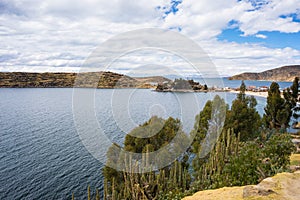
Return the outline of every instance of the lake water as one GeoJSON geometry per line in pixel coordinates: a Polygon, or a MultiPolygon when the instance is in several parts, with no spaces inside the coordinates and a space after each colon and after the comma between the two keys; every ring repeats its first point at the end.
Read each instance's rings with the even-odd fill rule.
{"type": "MultiPolygon", "coordinates": [[[[102,182],[101,169],[103,164],[94,158],[84,147],[76,130],[73,118],[72,105],[73,89],[53,89],[49,88],[41,89],[0,89],[0,199],[70,199],[73,191],[77,199],[86,198],[86,189],[90,184],[92,192],[96,188],[102,191],[102,182]]],[[[184,131],[189,132],[193,126],[195,115],[201,110],[208,99],[213,99],[214,95],[218,94],[226,99],[229,104],[237,95],[229,93],[159,93],[144,89],[122,89],[116,90],[102,89],[95,91],[95,115],[99,123],[110,140],[121,144],[127,131],[149,119],[154,114],[164,117],[170,116],[180,118],[185,113],[184,131]],[[195,98],[198,105],[185,104],[195,98]]],[[[265,99],[257,96],[258,104],[258,110],[262,115],[265,99]]]]}
{"type": "MultiPolygon", "coordinates": [[[[205,84],[205,82],[208,86],[225,87],[234,88],[238,88],[241,84],[242,81],[240,80],[228,80],[228,78],[222,78],[222,81],[219,80],[221,79],[214,78],[210,78],[203,80],[205,79],[194,78],[194,80],[200,82],[201,84],[205,84]]],[[[260,81],[246,80],[244,81],[247,87],[248,86],[257,86],[255,87],[268,86],[268,87],[271,85],[272,81],[260,81]]],[[[278,82],[280,89],[284,89],[291,86],[293,84],[290,82],[278,82]]]]}

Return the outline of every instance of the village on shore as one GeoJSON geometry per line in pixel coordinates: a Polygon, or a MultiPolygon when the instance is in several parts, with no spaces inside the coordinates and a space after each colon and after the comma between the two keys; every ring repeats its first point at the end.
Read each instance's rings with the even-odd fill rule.
{"type": "MultiPolygon", "coordinates": [[[[207,86],[206,84],[202,85],[198,82],[196,82],[193,80],[187,80],[180,78],[178,79],[173,80],[175,81],[166,81],[162,83],[158,83],[156,86],[155,91],[160,92],[224,92],[239,93],[240,88],[234,88],[226,87],[222,88],[216,87],[215,86],[211,87],[207,86]]],[[[258,86],[260,87],[254,86],[248,86],[246,90],[246,94],[249,95],[264,97],[266,98],[268,96],[268,92],[269,88],[268,86],[258,86]]]]}

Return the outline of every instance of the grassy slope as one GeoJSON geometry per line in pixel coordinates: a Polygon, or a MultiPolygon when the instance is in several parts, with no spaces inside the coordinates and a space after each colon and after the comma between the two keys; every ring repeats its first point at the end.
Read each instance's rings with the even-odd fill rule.
{"type": "MultiPolygon", "coordinates": [[[[257,185],[253,185],[238,187],[226,187],[214,190],[210,190],[202,191],[196,193],[192,196],[186,197],[182,200],[241,200],[239,199],[251,200],[255,199],[256,200],[296,200],[300,199],[300,171],[297,171],[293,173],[279,173],[273,177],[267,178],[257,185]]],[[[300,154],[293,154],[291,157],[291,165],[300,165],[300,154]]]]}

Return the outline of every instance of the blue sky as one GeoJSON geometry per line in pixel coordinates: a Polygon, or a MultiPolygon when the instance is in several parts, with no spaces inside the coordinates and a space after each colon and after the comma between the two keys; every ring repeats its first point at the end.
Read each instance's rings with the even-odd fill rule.
{"type": "Polygon", "coordinates": [[[295,49],[300,50],[300,32],[294,33],[282,33],[278,31],[270,31],[272,32],[264,31],[258,32],[258,35],[262,35],[257,37],[258,36],[253,35],[245,37],[243,34],[238,28],[233,28],[235,29],[227,29],[223,30],[221,34],[217,36],[217,40],[223,41],[236,42],[241,44],[244,43],[249,43],[260,44],[267,47],[272,48],[282,48],[289,47],[295,49]]]}
{"type": "MultiPolygon", "coordinates": [[[[108,1],[102,0],[46,0],[42,1],[32,0],[0,0],[0,71],[79,71],[88,56],[104,42],[113,37],[125,32],[145,28],[158,28],[175,31],[196,42],[209,56],[221,75],[230,75],[242,72],[257,72],[285,65],[300,64],[300,0],[214,0],[141,0],[137,1],[131,0],[112,0],[108,1]]],[[[115,71],[125,74],[136,67],[143,66],[160,65],[171,66],[175,69],[187,74],[192,73],[183,62],[171,55],[160,53],[147,55],[135,54],[121,60],[115,71]]]]}

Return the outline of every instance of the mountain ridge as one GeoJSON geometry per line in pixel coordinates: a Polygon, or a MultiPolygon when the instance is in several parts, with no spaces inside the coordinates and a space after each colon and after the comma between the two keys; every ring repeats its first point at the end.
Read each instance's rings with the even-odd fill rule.
{"type": "Polygon", "coordinates": [[[89,88],[153,88],[153,83],[160,83],[164,81],[170,81],[169,79],[160,76],[152,77],[136,78],[125,75],[106,71],[101,72],[92,72],[78,73],[56,72],[47,72],[43,73],[29,72],[0,72],[0,88],[70,88],[74,87],[89,88]]]}
{"type": "Polygon", "coordinates": [[[229,77],[229,80],[256,80],[275,81],[284,81],[291,82],[293,81],[295,77],[300,77],[300,65],[287,65],[289,66],[284,66],[277,68],[272,69],[261,72],[255,73],[251,72],[247,72],[236,75],[229,77]]]}

